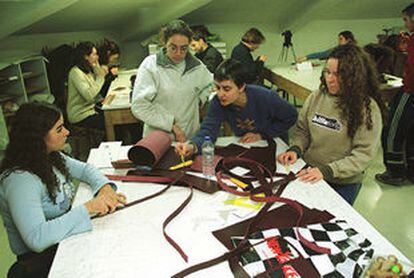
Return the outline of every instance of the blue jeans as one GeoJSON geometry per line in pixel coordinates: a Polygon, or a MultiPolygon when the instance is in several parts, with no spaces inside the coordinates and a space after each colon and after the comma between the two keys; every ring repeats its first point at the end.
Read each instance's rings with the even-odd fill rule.
{"type": "Polygon", "coordinates": [[[360,190],[362,183],[344,184],[342,185],[330,183],[331,187],[344,199],[352,206],[360,190]]]}

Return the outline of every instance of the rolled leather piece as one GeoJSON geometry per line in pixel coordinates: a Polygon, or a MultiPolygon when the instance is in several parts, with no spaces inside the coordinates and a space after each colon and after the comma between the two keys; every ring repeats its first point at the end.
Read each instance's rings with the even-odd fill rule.
{"type": "Polygon", "coordinates": [[[135,144],[128,152],[128,158],[137,166],[143,166],[154,167],[160,160],[170,147],[172,142],[171,137],[165,132],[156,130],[152,132],[142,139],[135,144]]]}

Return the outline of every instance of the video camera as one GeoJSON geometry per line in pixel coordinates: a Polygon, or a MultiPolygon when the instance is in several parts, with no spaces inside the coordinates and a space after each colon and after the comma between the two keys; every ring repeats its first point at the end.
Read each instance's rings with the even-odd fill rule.
{"type": "Polygon", "coordinates": [[[284,31],[281,35],[284,36],[284,41],[283,45],[284,47],[288,47],[292,46],[292,37],[293,35],[291,31],[289,30],[284,31]]]}

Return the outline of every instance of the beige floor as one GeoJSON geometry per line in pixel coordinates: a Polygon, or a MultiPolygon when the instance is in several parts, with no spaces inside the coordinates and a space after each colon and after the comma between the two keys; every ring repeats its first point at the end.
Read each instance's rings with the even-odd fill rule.
{"type": "MultiPolygon", "coordinates": [[[[381,154],[379,152],[378,155],[369,169],[362,189],[354,206],[360,213],[390,241],[402,251],[410,260],[414,262],[414,222],[412,217],[414,216],[414,185],[408,185],[400,187],[395,187],[377,184],[373,179],[374,174],[383,170],[381,154]]],[[[5,277],[8,267],[12,264],[14,257],[11,253],[8,244],[4,228],[0,222],[0,277],[5,277]]]]}

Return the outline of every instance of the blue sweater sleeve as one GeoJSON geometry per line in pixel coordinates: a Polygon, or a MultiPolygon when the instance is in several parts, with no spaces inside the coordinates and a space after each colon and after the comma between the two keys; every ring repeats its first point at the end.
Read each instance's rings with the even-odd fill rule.
{"type": "Polygon", "coordinates": [[[332,49],[329,49],[324,51],[312,53],[307,55],[307,59],[326,59],[329,55],[331,53],[332,49]]]}
{"type": "Polygon", "coordinates": [[[267,98],[267,109],[269,109],[270,120],[270,124],[264,132],[266,136],[274,138],[279,136],[287,132],[290,127],[293,126],[297,119],[298,114],[294,106],[293,106],[286,101],[279,97],[277,93],[270,93],[267,98]]]}
{"type": "MultiPolygon", "coordinates": [[[[66,155],[62,154],[65,160],[66,165],[68,169],[70,176],[88,184],[91,187],[93,195],[97,193],[99,189],[103,187],[105,184],[110,183],[109,179],[104,176],[100,171],[90,164],[74,159],[66,155]]],[[[114,188],[114,184],[110,185],[116,190],[116,187],[114,188]]]]}
{"type": "Polygon", "coordinates": [[[219,133],[221,124],[225,121],[225,114],[223,108],[220,104],[217,96],[214,97],[209,106],[207,114],[202,123],[199,131],[191,140],[197,147],[198,151],[201,152],[201,147],[204,141],[205,136],[210,136],[213,142],[215,142],[219,133]]]}
{"type": "Polygon", "coordinates": [[[75,207],[66,213],[53,219],[47,220],[44,214],[42,206],[42,192],[45,188],[40,179],[36,176],[27,172],[20,172],[12,175],[4,180],[5,197],[14,224],[19,232],[22,239],[28,248],[36,252],[40,252],[51,246],[72,235],[84,232],[92,229],[91,221],[86,207],[83,205],[75,207]]]}

